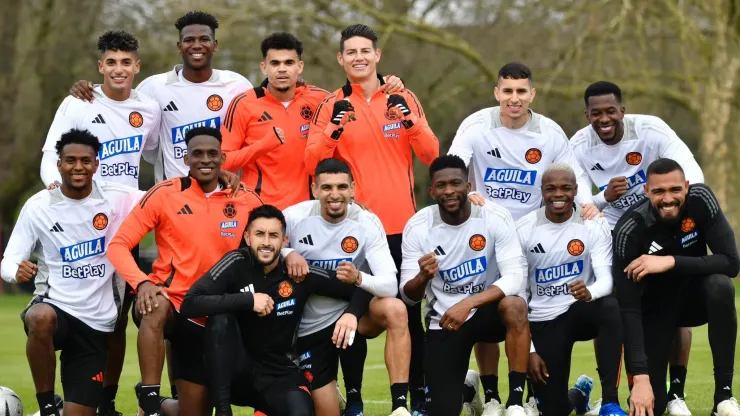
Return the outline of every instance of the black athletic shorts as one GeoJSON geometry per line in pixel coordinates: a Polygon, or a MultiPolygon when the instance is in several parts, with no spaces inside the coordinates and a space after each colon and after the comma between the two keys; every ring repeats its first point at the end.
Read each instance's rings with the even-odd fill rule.
{"type": "Polygon", "coordinates": [[[312,334],[297,339],[297,350],[299,353],[299,365],[301,373],[309,383],[309,387],[313,391],[325,386],[331,382],[337,380],[338,372],[340,349],[333,344],[332,340],[335,324],[333,324],[328,327],[312,334]]]}
{"type": "Polygon", "coordinates": [[[253,408],[269,415],[276,413],[287,413],[281,409],[291,407],[313,407],[313,402],[309,392],[308,383],[300,373],[291,374],[277,380],[261,391],[257,390],[254,385],[254,378],[251,372],[245,370],[231,385],[231,404],[236,406],[253,408]]]}
{"type": "Polygon", "coordinates": [[[63,390],[64,400],[73,403],[92,408],[98,407],[103,389],[103,379],[105,369],[108,333],[96,330],[75,317],[52,304],[43,302],[42,298],[37,296],[33,300],[21,314],[21,318],[24,322],[24,329],[28,335],[28,329],[25,323],[25,314],[34,306],[42,302],[55,310],[57,318],[57,328],[53,336],[53,343],[55,351],[61,351],[60,357],[61,367],[60,371],[63,390]]]}

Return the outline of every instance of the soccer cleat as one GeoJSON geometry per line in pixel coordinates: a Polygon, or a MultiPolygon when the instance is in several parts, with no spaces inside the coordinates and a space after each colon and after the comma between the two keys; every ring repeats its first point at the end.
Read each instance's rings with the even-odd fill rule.
{"type": "Polygon", "coordinates": [[[340,414],[346,409],[346,404],[347,404],[346,400],[341,393],[338,383],[335,383],[337,390],[337,395],[339,404],[340,414]]]}
{"type": "MultiPolygon", "coordinates": [[[[483,409],[482,416],[504,416],[505,411],[504,410],[504,406],[495,399],[491,399],[489,402],[485,403],[483,409]]],[[[508,408],[506,414],[508,415],[508,408]]]]}
{"type": "Polygon", "coordinates": [[[466,386],[470,386],[475,390],[475,394],[470,402],[463,402],[463,408],[468,411],[469,416],[481,416],[483,413],[483,401],[480,394],[480,378],[478,373],[474,370],[468,370],[464,383],[466,386]]]}
{"type": "Polygon", "coordinates": [[[402,407],[399,407],[392,412],[390,416],[411,416],[411,415],[406,408],[402,407]]]}
{"type": "Polygon", "coordinates": [[[601,407],[602,405],[602,399],[599,399],[595,404],[591,406],[591,410],[585,413],[585,416],[599,416],[601,407]]]}
{"type": "MultiPolygon", "coordinates": [[[[60,395],[56,394],[54,396],[54,405],[57,411],[57,415],[59,416],[63,416],[63,411],[64,403],[63,399],[60,395]]],[[[39,411],[35,413],[31,416],[40,416],[41,412],[39,411]]]]}
{"type": "Polygon", "coordinates": [[[581,406],[577,406],[574,410],[577,415],[583,415],[588,412],[591,408],[590,403],[590,395],[594,385],[593,379],[585,375],[581,375],[577,380],[573,388],[578,391],[584,396],[585,400],[585,405],[581,406]]]}
{"type": "Polygon", "coordinates": [[[513,405],[506,408],[505,416],[526,416],[526,412],[522,406],[515,405],[513,405]]]}
{"type": "Polygon", "coordinates": [[[621,407],[618,403],[607,403],[600,407],[599,416],[627,416],[627,414],[621,407]]]}
{"type": "Polygon", "coordinates": [[[740,406],[734,397],[732,397],[717,404],[715,413],[713,414],[716,416],[740,416],[740,406]]]}
{"type": "Polygon", "coordinates": [[[692,414],[688,408],[683,398],[679,398],[678,396],[674,394],[674,398],[667,403],[666,412],[669,416],[691,416],[692,414]]]}
{"type": "Polygon", "coordinates": [[[411,413],[411,416],[428,416],[426,411],[423,407],[418,407],[420,408],[412,409],[411,413]]]}
{"type": "Polygon", "coordinates": [[[524,405],[523,407],[527,416],[539,416],[539,412],[536,399],[533,396],[529,398],[529,400],[524,405]]]}
{"type": "MultiPolygon", "coordinates": [[[[344,410],[340,414],[343,416],[364,416],[363,409],[363,402],[351,402],[346,405],[344,410]]],[[[341,402],[340,405],[341,407],[341,402]]]]}

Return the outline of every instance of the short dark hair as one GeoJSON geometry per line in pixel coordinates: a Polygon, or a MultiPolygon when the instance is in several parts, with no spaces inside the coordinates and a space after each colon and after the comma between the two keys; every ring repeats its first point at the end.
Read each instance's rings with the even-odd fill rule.
{"type": "Polygon", "coordinates": [[[202,135],[211,136],[215,138],[220,142],[222,141],[222,134],[218,129],[210,127],[204,126],[202,127],[197,127],[192,129],[187,132],[184,139],[186,147],[194,137],[202,135]]]}
{"type": "Polygon", "coordinates": [[[353,177],[349,165],[343,161],[335,158],[327,158],[320,161],[317,165],[315,169],[314,176],[316,179],[321,174],[328,174],[345,173],[349,175],[350,181],[352,181],[353,177]]]}
{"type": "Polygon", "coordinates": [[[622,94],[621,90],[619,86],[611,82],[605,81],[599,81],[592,84],[587,87],[584,93],[584,97],[585,105],[588,106],[589,104],[589,98],[595,96],[600,96],[613,94],[618,102],[621,104],[622,100],[622,94]]]}
{"type": "Polygon", "coordinates": [[[371,40],[374,48],[378,48],[377,47],[378,36],[375,31],[368,26],[363,24],[354,24],[347,27],[341,31],[340,46],[340,52],[344,52],[344,42],[349,39],[355,37],[362,37],[371,40]]]}
{"type": "Polygon", "coordinates": [[[299,58],[302,56],[303,48],[303,43],[295,36],[286,32],[278,32],[270,35],[263,40],[261,44],[261,51],[264,59],[266,56],[269,49],[280,50],[295,50],[299,58]]]}
{"type": "Polygon", "coordinates": [[[250,213],[248,219],[247,230],[254,220],[261,218],[274,219],[278,219],[282,226],[282,230],[285,235],[287,225],[286,220],[284,214],[276,207],[272,205],[262,205],[253,209],[250,213]]]}
{"type": "Polygon", "coordinates": [[[109,50],[112,51],[137,52],[139,45],[138,39],[132,34],[124,30],[106,30],[98,39],[97,48],[100,52],[102,54],[109,50]]]}
{"type": "Polygon", "coordinates": [[[527,79],[531,83],[533,79],[532,73],[528,66],[518,62],[510,62],[501,67],[498,73],[498,79],[513,79],[517,80],[522,79],[527,79]]]}
{"type": "Polygon", "coordinates": [[[429,166],[429,174],[430,180],[434,174],[441,170],[449,168],[457,168],[463,171],[465,177],[467,178],[468,175],[467,168],[464,161],[459,156],[452,154],[449,154],[437,157],[429,166]]]}
{"type": "Polygon", "coordinates": [[[672,159],[666,158],[659,158],[654,161],[648,166],[646,175],[649,176],[653,174],[667,174],[677,170],[684,174],[684,170],[679,163],[672,159]]]}
{"type": "Polygon", "coordinates": [[[217,19],[212,15],[206,12],[200,11],[190,11],[175,21],[175,26],[181,35],[184,27],[192,25],[204,25],[209,27],[212,31],[214,38],[216,30],[219,26],[217,19]]]}
{"type": "Polygon", "coordinates": [[[90,146],[94,151],[96,155],[99,153],[101,146],[99,139],[88,130],[72,129],[71,130],[61,135],[55,146],[58,157],[59,155],[60,157],[64,147],[70,144],[78,144],[90,146]]]}

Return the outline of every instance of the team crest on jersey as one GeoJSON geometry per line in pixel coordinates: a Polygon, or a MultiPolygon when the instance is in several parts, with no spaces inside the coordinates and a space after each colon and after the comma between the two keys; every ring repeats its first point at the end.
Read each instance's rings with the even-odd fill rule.
{"type": "Polygon", "coordinates": [[[92,223],[95,229],[102,231],[103,230],[107,227],[108,223],[108,218],[106,214],[103,213],[99,213],[94,216],[92,223]]]}
{"type": "Polygon", "coordinates": [[[486,240],[484,236],[480,234],[476,234],[472,236],[471,236],[469,240],[469,244],[470,248],[476,251],[480,251],[484,249],[486,246],[486,240]]]}
{"type": "Polygon", "coordinates": [[[631,152],[626,155],[626,162],[630,165],[636,166],[640,164],[642,161],[642,155],[638,152],[631,152]]]}
{"type": "Polygon", "coordinates": [[[341,247],[343,251],[350,254],[355,252],[358,248],[359,247],[359,243],[357,239],[353,236],[349,236],[344,238],[341,242],[341,247]]]}
{"type": "Polygon", "coordinates": [[[292,295],[293,291],[293,289],[292,284],[288,281],[287,280],[280,283],[278,289],[278,293],[279,293],[281,297],[286,298],[292,295]]]}
{"type": "Polygon", "coordinates": [[[306,105],[305,105],[301,107],[300,116],[305,120],[309,120],[311,119],[313,115],[313,111],[310,106],[306,105]]]}
{"type": "Polygon", "coordinates": [[[389,109],[385,111],[384,116],[389,120],[397,120],[400,118],[397,113],[398,112],[391,112],[389,109]]]}
{"type": "Polygon", "coordinates": [[[224,208],[223,211],[224,215],[229,218],[233,218],[237,215],[237,211],[233,203],[227,203],[224,208]]]}
{"type": "Polygon", "coordinates": [[[525,159],[528,163],[533,164],[539,163],[542,158],[542,154],[540,150],[536,148],[531,148],[526,151],[525,155],[525,159]]]}
{"type": "Polygon", "coordinates": [[[693,231],[695,227],[695,221],[691,218],[684,218],[686,219],[682,220],[681,226],[681,230],[686,233],[693,231]]]}
{"type": "Polygon", "coordinates": [[[142,114],[136,111],[129,113],[129,121],[130,125],[136,128],[138,128],[142,126],[144,122],[144,120],[142,114]]]}
{"type": "Polygon", "coordinates": [[[567,249],[570,255],[577,256],[583,254],[585,247],[584,243],[580,240],[578,239],[574,239],[568,242],[567,249]]]}
{"type": "Polygon", "coordinates": [[[213,94],[207,98],[207,107],[212,111],[219,111],[223,106],[223,100],[219,95],[215,94],[213,94]]]}

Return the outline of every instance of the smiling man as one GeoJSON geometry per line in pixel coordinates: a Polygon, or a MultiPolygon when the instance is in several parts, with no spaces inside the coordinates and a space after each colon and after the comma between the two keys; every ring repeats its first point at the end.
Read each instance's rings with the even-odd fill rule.
{"type": "Polygon", "coordinates": [[[621,217],[614,230],[614,262],[613,275],[624,327],[624,349],[627,372],[634,380],[630,401],[631,415],[634,410],[637,415],[663,415],[668,401],[665,382],[671,346],[677,327],[694,327],[708,323],[715,381],[713,414],[720,416],[740,416],[740,407],[732,395],[732,386],[737,330],[734,290],[730,277],[735,277],[740,269],[734,233],[710,188],[703,184],[689,185],[681,165],[676,161],[664,158],[655,160],[647,168],[644,191],[647,198],[635,204],[621,217]]]}

